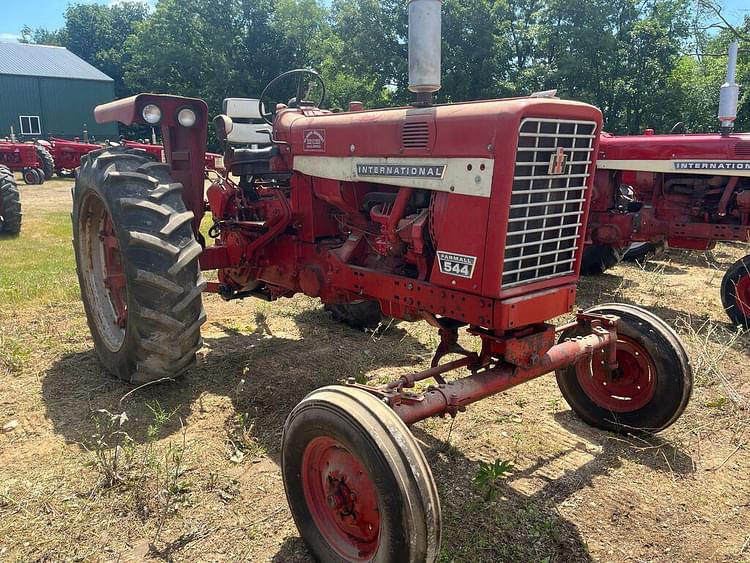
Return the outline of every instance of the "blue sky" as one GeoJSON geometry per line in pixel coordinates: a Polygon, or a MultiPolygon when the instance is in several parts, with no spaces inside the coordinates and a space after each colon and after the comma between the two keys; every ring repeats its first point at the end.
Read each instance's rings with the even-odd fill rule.
{"type": "MultiPolygon", "coordinates": [[[[0,41],[12,40],[18,35],[21,28],[26,24],[32,27],[45,27],[51,29],[61,27],[64,22],[63,14],[67,6],[72,3],[94,3],[106,5],[123,2],[132,0],[4,0],[0,0],[2,15],[0,19],[0,41]]],[[[155,4],[154,0],[149,0],[149,4],[155,4]]]]}
{"type": "MultiPolygon", "coordinates": [[[[0,0],[2,15],[0,23],[0,41],[14,40],[25,23],[33,27],[46,27],[52,29],[62,26],[63,20],[63,12],[71,0],[0,0]]],[[[735,22],[741,21],[744,15],[750,15],[750,5],[747,0],[723,0],[724,12],[728,18],[735,22]]],[[[133,0],[75,0],[75,2],[82,2],[104,4],[109,4],[133,0]]],[[[148,0],[152,5],[156,0],[148,0]]]]}

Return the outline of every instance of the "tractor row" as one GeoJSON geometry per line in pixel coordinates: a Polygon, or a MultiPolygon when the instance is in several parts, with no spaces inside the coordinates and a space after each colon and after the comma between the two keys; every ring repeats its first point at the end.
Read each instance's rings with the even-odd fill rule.
{"type": "MultiPolygon", "coordinates": [[[[618,137],[607,134],[601,135],[594,191],[587,229],[587,239],[590,243],[584,256],[583,272],[589,274],[600,273],[617,263],[626,250],[639,243],[639,254],[664,247],[702,251],[711,250],[718,241],[750,242],[750,134],[735,134],[732,127],[736,118],[738,89],[735,78],[738,44],[730,45],[727,78],[722,90],[719,118],[721,125],[721,134],[676,134],[682,124],[676,124],[672,135],[655,135],[649,130],[643,135],[618,137]]],[[[722,303],[733,323],[750,328],[750,256],[745,256],[726,271],[721,288],[722,303]]]]}
{"type": "MultiPolygon", "coordinates": [[[[91,152],[102,149],[103,145],[86,142],[82,142],[78,139],[71,140],[55,138],[48,140],[40,140],[35,143],[20,143],[7,140],[0,140],[0,165],[4,166],[13,172],[20,172],[26,184],[39,185],[52,178],[55,174],[63,178],[73,177],[80,166],[82,157],[91,152]]],[[[144,149],[161,159],[163,154],[163,147],[158,144],[150,144],[139,142],[123,140],[122,145],[144,149]]],[[[223,171],[223,161],[222,156],[214,153],[206,153],[206,170],[223,171]]]]}

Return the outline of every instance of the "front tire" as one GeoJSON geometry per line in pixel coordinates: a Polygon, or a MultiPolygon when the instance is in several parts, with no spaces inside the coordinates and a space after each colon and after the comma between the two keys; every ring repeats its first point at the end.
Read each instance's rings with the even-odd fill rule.
{"type": "Polygon", "coordinates": [[[621,262],[625,253],[623,249],[607,245],[586,245],[583,253],[581,265],[581,275],[589,276],[602,274],[621,262]]]}
{"type": "MultiPolygon", "coordinates": [[[[686,407],[692,393],[693,377],[689,358],[678,336],[666,323],[651,313],[635,306],[620,304],[607,304],[590,309],[587,313],[615,315],[619,317],[617,351],[618,369],[614,374],[605,369],[599,354],[605,354],[604,349],[592,358],[590,365],[570,366],[557,372],[557,383],[565,399],[576,414],[590,425],[617,433],[638,432],[659,432],[674,423],[686,407]]],[[[578,327],[564,332],[560,338],[560,342],[582,335],[578,327]]]]}
{"type": "Polygon", "coordinates": [[[287,500],[301,536],[315,557],[321,561],[357,561],[418,563],[436,561],[439,552],[441,531],[441,511],[435,483],[422,451],[403,421],[386,405],[364,390],[341,386],[331,386],[314,391],[295,407],[286,421],[282,441],[282,471],[287,500]]]}
{"type": "Polygon", "coordinates": [[[0,166],[0,232],[11,235],[16,235],[21,231],[22,213],[19,190],[13,172],[4,166],[0,166]]]}
{"type": "Polygon", "coordinates": [[[728,269],[722,281],[721,290],[722,302],[726,312],[733,323],[744,327],[750,329],[750,255],[748,255],[738,261],[728,269]]]}
{"type": "Polygon", "coordinates": [[[96,350],[104,366],[116,376],[130,383],[141,383],[174,378],[184,373],[195,361],[196,354],[202,345],[200,327],[205,320],[200,294],[205,285],[199,272],[198,257],[202,250],[192,231],[193,213],[186,210],[181,194],[183,185],[172,181],[168,167],[141,150],[113,148],[93,152],[85,157],[74,187],[73,224],[74,244],[81,294],[96,350]]]}

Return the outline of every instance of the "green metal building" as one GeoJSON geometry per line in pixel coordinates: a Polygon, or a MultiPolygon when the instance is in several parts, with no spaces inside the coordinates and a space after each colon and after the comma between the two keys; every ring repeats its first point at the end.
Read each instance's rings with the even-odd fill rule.
{"type": "Polygon", "coordinates": [[[116,139],[118,135],[117,124],[97,124],[94,119],[93,110],[96,105],[114,100],[114,80],[64,48],[16,43],[0,43],[0,138],[9,137],[12,131],[20,141],[53,136],[63,138],[83,137],[85,129],[98,140],[116,139]]]}

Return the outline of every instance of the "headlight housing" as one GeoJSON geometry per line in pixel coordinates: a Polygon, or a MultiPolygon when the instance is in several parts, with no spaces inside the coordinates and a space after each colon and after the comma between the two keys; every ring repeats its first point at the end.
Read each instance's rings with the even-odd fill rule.
{"type": "Polygon", "coordinates": [[[177,115],[177,119],[180,125],[184,127],[191,127],[195,124],[197,120],[197,116],[194,110],[190,108],[184,108],[179,111],[177,115]]]}
{"type": "Polygon", "coordinates": [[[162,117],[162,113],[160,108],[154,104],[149,104],[143,107],[142,114],[143,119],[149,124],[154,125],[160,122],[162,117]]]}

